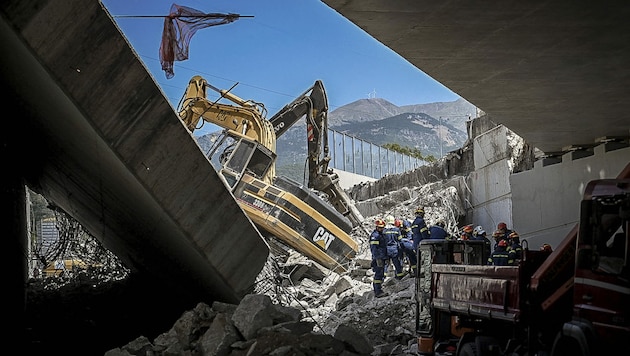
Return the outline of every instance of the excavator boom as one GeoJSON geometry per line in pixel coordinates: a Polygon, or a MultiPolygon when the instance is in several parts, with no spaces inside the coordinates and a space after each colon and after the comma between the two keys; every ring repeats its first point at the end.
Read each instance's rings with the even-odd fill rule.
{"type": "Polygon", "coordinates": [[[320,117],[327,114],[328,110],[328,106],[327,95],[323,84],[321,80],[316,80],[315,84],[304,92],[290,103],[286,105],[269,119],[272,124],[277,137],[279,137],[295,124],[300,119],[306,115],[308,121],[316,120],[321,121],[320,117]]]}

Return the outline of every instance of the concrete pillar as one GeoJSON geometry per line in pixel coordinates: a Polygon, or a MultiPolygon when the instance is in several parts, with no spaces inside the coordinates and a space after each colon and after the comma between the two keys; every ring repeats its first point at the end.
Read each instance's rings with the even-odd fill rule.
{"type": "Polygon", "coordinates": [[[21,177],[11,173],[11,169],[6,169],[4,174],[0,200],[2,205],[3,227],[5,232],[3,250],[3,263],[7,285],[5,297],[9,299],[4,305],[7,311],[3,314],[7,321],[5,330],[16,334],[8,336],[7,340],[16,340],[24,335],[24,313],[26,305],[26,284],[28,277],[28,253],[26,187],[21,177]]]}

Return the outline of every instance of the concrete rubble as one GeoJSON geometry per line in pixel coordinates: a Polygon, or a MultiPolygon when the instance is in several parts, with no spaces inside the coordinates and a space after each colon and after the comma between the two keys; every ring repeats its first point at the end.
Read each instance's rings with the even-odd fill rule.
{"type": "Polygon", "coordinates": [[[291,276],[287,274],[279,293],[249,294],[237,305],[215,302],[210,306],[201,302],[192,310],[184,312],[171,328],[153,340],[140,336],[123,346],[107,351],[104,356],[155,355],[411,355],[415,354],[414,278],[407,276],[401,280],[387,278],[383,287],[389,295],[376,299],[372,293],[370,259],[360,258],[355,261],[356,267],[346,275],[330,273],[322,267],[299,256],[294,256],[281,268],[295,271],[300,270],[301,277],[291,276]],[[314,281],[303,276],[323,276],[314,281]]]}
{"type": "MultiPolygon", "coordinates": [[[[372,289],[371,257],[365,234],[358,229],[352,234],[362,247],[359,255],[352,262],[352,268],[345,274],[334,273],[290,249],[283,262],[270,261],[260,274],[255,294],[247,295],[238,306],[215,302],[211,306],[201,303],[193,310],[185,312],[172,328],[153,340],[141,336],[126,345],[108,351],[105,356],[135,355],[416,355],[415,320],[415,279],[409,274],[401,280],[394,279],[391,267],[384,283],[385,297],[375,298],[372,289]]],[[[407,218],[417,204],[432,203],[428,213],[435,219],[439,218],[449,221],[449,217],[460,214],[461,209],[457,193],[451,186],[426,186],[415,188],[405,188],[380,199],[379,212],[407,218]]],[[[375,217],[365,218],[364,228],[371,231],[375,217]]]]}

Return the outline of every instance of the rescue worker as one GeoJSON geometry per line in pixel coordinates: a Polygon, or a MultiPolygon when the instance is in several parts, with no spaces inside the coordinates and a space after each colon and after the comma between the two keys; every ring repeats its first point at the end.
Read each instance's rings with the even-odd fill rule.
{"type": "Polygon", "coordinates": [[[473,233],[473,226],[471,225],[467,225],[462,228],[462,232],[459,238],[459,240],[472,240],[473,238],[472,231],[473,233]]]}
{"type": "Polygon", "coordinates": [[[443,220],[438,220],[436,223],[429,228],[429,233],[430,239],[444,240],[449,238],[449,234],[445,229],[445,224],[443,220]]]}
{"type": "Polygon", "coordinates": [[[383,231],[383,235],[385,236],[387,243],[387,255],[393,264],[395,269],[395,279],[402,279],[406,274],[403,270],[401,259],[402,252],[400,248],[400,241],[401,233],[399,228],[395,226],[395,219],[392,215],[388,215],[385,221],[386,225],[383,231]]]}
{"type": "Polygon", "coordinates": [[[430,237],[428,228],[424,219],[425,212],[423,207],[418,207],[415,211],[415,218],[411,225],[413,244],[413,250],[417,252],[418,246],[423,239],[429,239],[430,237]]]}
{"type": "Polygon", "coordinates": [[[486,235],[485,231],[481,226],[477,226],[473,231],[473,240],[485,241],[484,242],[484,244],[487,256],[491,255],[492,248],[492,244],[490,240],[486,235]]]}
{"type": "Polygon", "coordinates": [[[496,248],[492,253],[488,260],[488,265],[503,266],[511,265],[514,263],[509,254],[507,250],[507,240],[500,240],[496,248]]]}
{"type": "Polygon", "coordinates": [[[485,232],[482,226],[476,226],[473,230],[472,232],[472,236],[471,240],[482,240],[484,239],[480,236],[481,232],[485,232]]]}
{"type": "Polygon", "coordinates": [[[540,251],[552,252],[552,249],[551,245],[550,245],[546,243],[545,242],[542,246],[541,244],[540,251]]]}
{"type": "Polygon", "coordinates": [[[507,247],[508,252],[512,254],[513,256],[514,261],[519,260],[522,258],[522,247],[520,243],[520,238],[518,233],[514,231],[508,236],[508,249],[507,247]]]}
{"type": "Polygon", "coordinates": [[[411,221],[407,220],[409,219],[402,218],[401,219],[397,219],[397,222],[399,226],[401,230],[401,234],[405,237],[412,241],[411,221]]]}
{"type": "Polygon", "coordinates": [[[504,239],[506,239],[507,240],[509,235],[514,231],[512,230],[507,228],[507,226],[505,222],[501,222],[497,225],[497,229],[499,232],[500,230],[503,235],[504,239]]]}
{"type": "Polygon", "coordinates": [[[386,295],[382,288],[382,283],[384,282],[385,272],[385,263],[387,259],[387,242],[383,231],[386,225],[384,220],[380,219],[376,219],[375,224],[375,228],[371,234],[369,239],[370,243],[370,249],[372,257],[371,265],[374,273],[373,280],[373,288],[375,297],[381,297],[386,295]]]}
{"type": "Polygon", "coordinates": [[[492,236],[493,236],[494,241],[493,250],[496,250],[499,242],[502,240],[505,240],[507,245],[507,238],[506,238],[501,230],[495,230],[495,231],[492,236]]]}
{"type": "Polygon", "coordinates": [[[400,251],[400,258],[404,267],[404,261],[405,256],[409,264],[409,272],[413,275],[415,275],[417,264],[417,258],[416,253],[413,248],[413,243],[411,231],[411,223],[405,219],[397,219],[395,222],[395,226],[400,228],[401,234],[399,239],[400,251]]]}

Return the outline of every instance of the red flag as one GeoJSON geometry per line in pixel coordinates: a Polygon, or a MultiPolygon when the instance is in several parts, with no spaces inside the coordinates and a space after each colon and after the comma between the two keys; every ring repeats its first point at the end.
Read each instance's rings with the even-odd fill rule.
{"type": "Polygon", "coordinates": [[[230,23],[238,19],[241,15],[235,14],[205,13],[188,7],[172,4],[169,15],[165,18],[162,39],[159,52],[160,60],[162,68],[165,72],[167,79],[171,79],[174,75],[173,66],[174,61],[182,61],[188,59],[188,50],[190,40],[197,30],[212,26],[230,23]]]}

